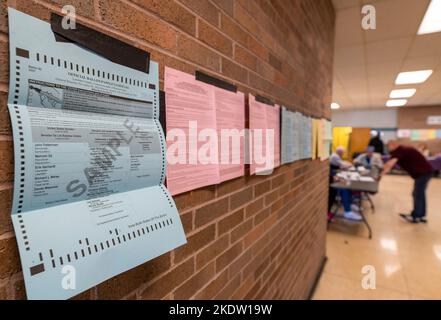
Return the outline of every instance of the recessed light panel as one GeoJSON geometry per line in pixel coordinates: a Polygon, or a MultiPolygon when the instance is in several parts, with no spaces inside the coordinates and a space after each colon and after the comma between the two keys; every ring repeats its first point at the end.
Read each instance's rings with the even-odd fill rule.
{"type": "Polygon", "coordinates": [[[399,107],[403,106],[407,104],[407,100],[405,99],[396,99],[394,100],[388,100],[386,104],[387,107],[399,107]]]}
{"type": "Polygon", "coordinates": [[[413,96],[416,92],[416,89],[400,89],[396,90],[392,90],[390,94],[390,98],[392,99],[403,98],[409,98],[413,96]]]}
{"type": "Polygon", "coordinates": [[[397,85],[412,84],[417,84],[425,82],[432,74],[434,70],[418,70],[420,71],[401,72],[397,77],[395,82],[397,85]]]}
{"type": "Polygon", "coordinates": [[[432,33],[441,32],[441,0],[432,0],[426,12],[418,32],[418,35],[428,34],[432,33]]]}

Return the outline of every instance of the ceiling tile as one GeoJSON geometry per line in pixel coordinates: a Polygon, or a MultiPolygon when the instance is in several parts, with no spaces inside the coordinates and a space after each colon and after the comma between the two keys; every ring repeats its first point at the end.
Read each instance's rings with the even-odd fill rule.
{"type": "Polygon", "coordinates": [[[363,43],[362,31],[361,26],[361,12],[359,7],[352,7],[337,12],[336,19],[336,29],[335,44],[337,48],[339,47],[355,45],[363,43]]]}
{"type": "Polygon", "coordinates": [[[424,35],[415,36],[415,40],[411,47],[409,51],[409,57],[412,58],[417,57],[434,56],[438,57],[441,56],[441,32],[439,33],[430,34],[424,35]]]}
{"type": "Polygon", "coordinates": [[[412,43],[412,37],[406,37],[404,38],[398,38],[389,40],[367,43],[366,47],[367,57],[367,63],[370,64],[381,62],[390,61],[395,62],[404,60],[409,49],[412,43]]]}

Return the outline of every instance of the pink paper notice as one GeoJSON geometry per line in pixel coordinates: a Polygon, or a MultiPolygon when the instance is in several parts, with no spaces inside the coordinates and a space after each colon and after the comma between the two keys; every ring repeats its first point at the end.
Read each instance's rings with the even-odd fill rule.
{"type": "Polygon", "coordinates": [[[215,184],[244,175],[244,137],[245,119],[244,94],[239,92],[235,93],[196,80],[194,76],[166,67],[165,72],[167,143],[167,187],[173,195],[215,184]]]}
{"type": "Polygon", "coordinates": [[[194,76],[166,67],[165,72],[166,110],[167,140],[167,187],[173,195],[202,187],[219,183],[220,179],[218,163],[218,147],[217,138],[212,133],[217,131],[216,116],[213,89],[210,85],[195,80],[194,76]]]}
{"type": "Polygon", "coordinates": [[[280,106],[276,105],[272,106],[256,101],[255,97],[250,95],[249,100],[250,110],[249,115],[250,139],[249,143],[250,161],[250,174],[262,173],[271,170],[280,165],[280,106]]]}
{"type": "Polygon", "coordinates": [[[219,142],[219,160],[220,182],[236,178],[244,175],[244,139],[245,119],[244,94],[240,92],[235,93],[233,92],[213,87],[215,95],[216,117],[219,142]]]}

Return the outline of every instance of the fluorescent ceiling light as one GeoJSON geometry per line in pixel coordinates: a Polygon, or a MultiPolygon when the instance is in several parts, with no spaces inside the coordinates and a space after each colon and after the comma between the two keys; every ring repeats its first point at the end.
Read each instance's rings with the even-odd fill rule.
{"type": "Polygon", "coordinates": [[[419,29],[418,34],[419,35],[434,33],[441,31],[441,0],[432,0],[428,7],[419,29]]]}
{"type": "Polygon", "coordinates": [[[335,110],[340,108],[340,105],[337,103],[331,103],[331,109],[334,109],[335,110]]]}
{"type": "Polygon", "coordinates": [[[425,82],[432,74],[434,70],[418,70],[420,71],[403,72],[399,73],[397,77],[395,82],[397,85],[410,84],[417,84],[425,82]]]}
{"type": "Polygon", "coordinates": [[[403,106],[407,104],[407,100],[405,99],[397,99],[395,100],[388,100],[386,104],[387,107],[399,107],[403,106]]]}
{"type": "Polygon", "coordinates": [[[390,98],[392,99],[401,98],[409,98],[413,96],[416,92],[416,89],[400,89],[396,90],[392,90],[390,94],[390,98]]]}

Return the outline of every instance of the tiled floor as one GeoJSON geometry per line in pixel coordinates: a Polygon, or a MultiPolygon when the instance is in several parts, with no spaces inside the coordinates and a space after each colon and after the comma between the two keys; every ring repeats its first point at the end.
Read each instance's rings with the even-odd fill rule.
{"type": "Polygon", "coordinates": [[[397,214],[401,212],[410,212],[412,205],[411,195],[412,187],[412,180],[405,176],[388,176],[381,182],[380,191],[374,198],[377,212],[371,213],[368,208],[365,214],[373,229],[373,239],[369,240],[366,228],[361,224],[339,219],[332,223],[328,235],[327,252],[328,260],[313,299],[441,299],[441,179],[432,179],[428,192],[429,205],[428,216],[429,224],[411,224],[401,220],[397,214]],[[376,279],[376,289],[362,289],[362,279],[365,275],[361,270],[366,264],[375,267],[376,279]]]}

